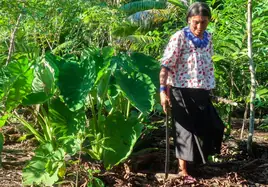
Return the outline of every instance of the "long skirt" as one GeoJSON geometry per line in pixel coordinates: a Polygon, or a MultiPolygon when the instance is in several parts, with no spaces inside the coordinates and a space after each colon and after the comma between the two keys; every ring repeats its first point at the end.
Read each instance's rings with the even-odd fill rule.
{"type": "Polygon", "coordinates": [[[203,154],[204,158],[207,159],[209,155],[220,153],[221,145],[223,139],[224,125],[222,121],[216,111],[210,99],[208,90],[201,89],[187,88],[179,88],[173,87],[170,89],[171,111],[172,115],[173,123],[172,131],[174,140],[175,147],[176,157],[183,160],[199,163],[201,162],[201,154],[203,154]],[[201,148],[202,153],[198,148],[198,143],[201,148]]]}

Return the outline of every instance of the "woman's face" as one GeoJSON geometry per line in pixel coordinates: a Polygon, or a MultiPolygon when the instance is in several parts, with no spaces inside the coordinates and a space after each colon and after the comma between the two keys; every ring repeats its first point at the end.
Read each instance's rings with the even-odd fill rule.
{"type": "Polygon", "coordinates": [[[204,37],[203,36],[203,34],[206,29],[209,22],[209,18],[206,16],[197,16],[199,15],[190,17],[188,21],[191,32],[196,36],[200,38],[204,37]]]}

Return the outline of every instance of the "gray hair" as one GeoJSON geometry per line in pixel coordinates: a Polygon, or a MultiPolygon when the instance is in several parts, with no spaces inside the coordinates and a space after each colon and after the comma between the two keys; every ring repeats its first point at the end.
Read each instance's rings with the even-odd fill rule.
{"type": "Polygon", "coordinates": [[[192,4],[189,8],[187,13],[186,20],[188,23],[188,19],[193,16],[207,16],[210,20],[211,18],[211,12],[209,7],[206,3],[202,2],[196,2],[192,4]]]}

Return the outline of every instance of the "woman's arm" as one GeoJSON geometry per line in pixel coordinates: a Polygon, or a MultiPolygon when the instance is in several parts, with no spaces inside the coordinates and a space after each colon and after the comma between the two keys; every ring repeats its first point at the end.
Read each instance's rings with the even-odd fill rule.
{"type": "Polygon", "coordinates": [[[168,91],[169,91],[166,83],[167,83],[168,74],[168,70],[167,68],[162,66],[160,72],[159,76],[160,80],[160,98],[161,104],[165,113],[167,112],[167,108],[170,103],[169,97],[168,95],[168,91]]]}
{"type": "Polygon", "coordinates": [[[161,62],[161,68],[159,76],[160,82],[160,94],[161,104],[165,113],[167,110],[168,105],[170,105],[169,94],[169,88],[167,84],[168,75],[171,68],[174,68],[174,65],[177,63],[178,57],[180,54],[181,49],[182,45],[183,35],[183,31],[181,30],[172,35],[165,49],[162,59],[160,60],[161,62]]]}
{"type": "Polygon", "coordinates": [[[159,76],[160,80],[160,86],[166,86],[167,79],[168,75],[168,69],[167,68],[162,66],[160,72],[159,76]]]}

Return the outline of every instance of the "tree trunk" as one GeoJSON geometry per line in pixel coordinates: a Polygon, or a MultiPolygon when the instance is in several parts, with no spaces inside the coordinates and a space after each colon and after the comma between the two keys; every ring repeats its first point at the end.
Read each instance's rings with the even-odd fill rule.
{"type": "Polygon", "coordinates": [[[243,135],[246,121],[247,119],[248,107],[248,105],[249,107],[248,102],[246,102],[244,114],[242,126],[240,136],[241,141],[243,139],[243,135]]]}
{"type": "Polygon", "coordinates": [[[20,13],[17,20],[15,27],[12,33],[11,32],[10,43],[7,59],[6,62],[6,66],[7,66],[11,58],[11,57],[13,50],[15,38],[15,35],[19,25],[21,18],[22,14],[20,13]]]}
{"type": "Polygon", "coordinates": [[[254,102],[256,94],[255,85],[256,82],[255,77],[255,70],[254,63],[252,57],[252,0],[248,0],[248,18],[247,22],[248,36],[248,50],[249,64],[249,68],[251,76],[251,81],[250,100],[250,112],[249,131],[247,145],[247,149],[248,153],[252,155],[252,142],[254,130],[254,114],[255,116],[254,102]]]}

